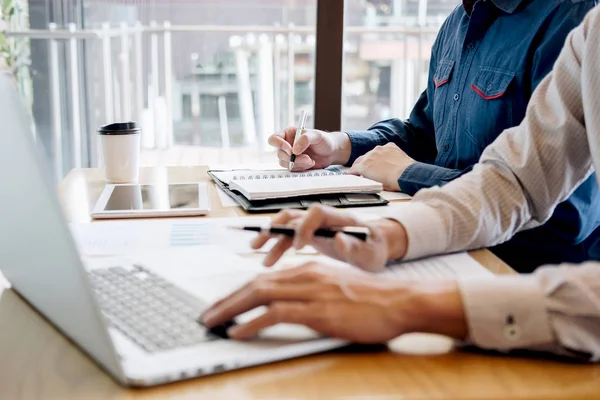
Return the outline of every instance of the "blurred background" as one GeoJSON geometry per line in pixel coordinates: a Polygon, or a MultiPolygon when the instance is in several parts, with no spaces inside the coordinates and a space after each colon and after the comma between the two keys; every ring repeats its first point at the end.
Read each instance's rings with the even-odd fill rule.
{"type": "MultiPolygon", "coordinates": [[[[36,137],[52,161],[55,176],[60,180],[71,168],[99,166],[101,162],[96,135],[98,126],[114,121],[137,120],[143,125],[141,165],[193,165],[223,163],[254,163],[275,160],[265,141],[268,135],[296,122],[301,110],[314,113],[314,97],[317,0],[114,0],[0,0],[2,11],[0,18],[0,72],[13,75],[34,117],[36,137]]],[[[346,0],[344,15],[344,46],[342,101],[342,130],[365,129],[379,120],[391,117],[406,118],[426,84],[431,47],[439,27],[459,0],[346,0]]]]}

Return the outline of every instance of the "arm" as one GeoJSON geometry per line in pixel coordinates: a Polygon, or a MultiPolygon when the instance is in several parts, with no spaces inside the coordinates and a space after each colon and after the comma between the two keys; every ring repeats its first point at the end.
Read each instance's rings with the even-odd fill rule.
{"type": "MultiPolygon", "coordinates": [[[[593,1],[589,0],[573,4],[566,2],[561,4],[545,22],[545,26],[540,29],[542,33],[539,40],[536,44],[537,49],[534,53],[531,66],[531,93],[535,90],[538,85],[551,70],[562,48],[564,42],[570,31],[578,26],[592,6],[593,1]]],[[[442,186],[472,170],[472,166],[464,169],[454,169],[437,166],[429,162],[417,162],[410,165],[397,180],[402,192],[413,195],[421,189],[436,186],[442,186]]]]}
{"type": "Polygon", "coordinates": [[[471,166],[464,169],[456,169],[448,168],[425,162],[415,162],[407,167],[399,178],[398,183],[401,191],[409,195],[413,195],[420,190],[434,186],[442,186],[471,171],[473,167],[471,166]]]}
{"type": "MultiPolygon", "coordinates": [[[[409,233],[408,258],[493,245],[507,240],[523,227],[531,227],[544,223],[551,215],[555,206],[569,196],[576,187],[592,173],[592,163],[584,118],[581,81],[582,59],[588,52],[591,59],[584,59],[585,64],[596,65],[600,57],[586,50],[585,36],[591,22],[588,17],[585,24],[570,35],[552,73],[540,83],[529,104],[526,116],[521,125],[505,131],[485,150],[480,161],[471,172],[441,188],[432,188],[418,192],[414,199],[419,201],[404,205],[402,213],[395,218],[404,225],[409,233]],[[427,216],[427,224],[423,223],[423,216],[427,216]]],[[[599,112],[592,109],[597,101],[593,96],[589,100],[589,115],[599,112]]],[[[590,83],[600,87],[600,83],[592,79],[590,83]]],[[[589,15],[597,15],[596,10],[589,15]]]]}
{"type": "MultiPolygon", "coordinates": [[[[393,217],[403,225],[408,241],[407,258],[486,246],[508,239],[521,227],[539,224],[547,220],[558,203],[567,197],[592,171],[591,149],[596,163],[600,161],[598,128],[600,122],[598,100],[600,84],[595,73],[600,57],[594,38],[600,33],[600,9],[594,9],[581,26],[571,33],[551,75],[542,81],[532,97],[525,120],[521,125],[505,132],[487,149],[473,171],[443,188],[433,188],[419,192],[411,204],[407,204],[393,217]]],[[[593,361],[600,361],[600,265],[589,264],[580,267],[542,268],[530,276],[500,277],[494,280],[458,282],[469,329],[469,340],[482,347],[500,349],[528,348],[586,357],[593,361]]]]}
{"type": "MultiPolygon", "coordinates": [[[[479,281],[436,281],[430,282],[389,279],[389,275],[369,274],[354,268],[343,268],[311,262],[292,269],[284,269],[268,274],[263,274],[209,308],[202,316],[203,323],[210,327],[220,325],[258,306],[267,306],[264,314],[229,329],[228,334],[235,339],[250,339],[263,329],[282,322],[302,324],[326,335],[363,343],[383,343],[408,332],[424,332],[440,334],[477,344],[481,347],[503,350],[522,348],[549,352],[595,362],[600,360],[600,264],[591,264],[580,267],[544,268],[532,276],[507,276],[479,281]]],[[[348,218],[345,214],[331,210],[329,218],[348,218]]]]}

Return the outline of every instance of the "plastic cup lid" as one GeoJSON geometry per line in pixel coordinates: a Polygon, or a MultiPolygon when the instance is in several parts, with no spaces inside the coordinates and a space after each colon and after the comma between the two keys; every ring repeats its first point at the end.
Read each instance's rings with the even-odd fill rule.
{"type": "Polygon", "coordinates": [[[102,126],[98,130],[98,134],[109,135],[116,135],[133,134],[138,133],[141,129],[136,122],[122,122],[120,123],[114,123],[102,126]]]}

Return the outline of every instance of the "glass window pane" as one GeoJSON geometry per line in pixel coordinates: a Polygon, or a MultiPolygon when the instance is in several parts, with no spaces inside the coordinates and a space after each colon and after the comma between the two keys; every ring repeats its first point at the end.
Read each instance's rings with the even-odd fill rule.
{"type": "Polygon", "coordinates": [[[316,0],[229,0],[184,1],[180,0],[127,0],[110,2],[98,0],[28,2],[24,0],[13,0],[24,7],[22,18],[7,28],[19,30],[36,29],[37,39],[25,38],[28,54],[19,73],[19,82],[28,96],[37,125],[38,137],[55,165],[58,180],[75,167],[98,166],[101,159],[96,134],[98,126],[117,121],[138,120],[143,126],[142,164],[149,165],[180,165],[274,161],[276,157],[266,143],[266,138],[275,131],[294,124],[304,108],[312,117],[314,95],[316,0]],[[52,29],[58,31],[59,38],[51,40],[52,29]]]}
{"type": "Polygon", "coordinates": [[[381,120],[394,117],[403,119],[407,118],[420,94],[427,87],[427,78],[431,47],[438,31],[444,20],[456,6],[457,0],[346,0],[345,27],[343,104],[342,109],[342,128],[348,130],[359,130],[364,129],[381,120]]]}
{"type": "MultiPolygon", "coordinates": [[[[316,21],[316,0],[212,1],[132,1],[109,3],[102,0],[87,0],[85,25],[89,29],[99,29],[108,22],[117,35],[111,40],[112,94],[101,88],[107,87],[98,58],[103,49],[88,55],[87,68],[97,69],[99,98],[113,97],[114,119],[128,119],[127,104],[132,104],[130,117],[141,120],[148,137],[145,143],[141,161],[149,166],[167,158],[170,162],[204,164],[227,161],[232,163],[243,162],[276,161],[275,157],[266,144],[266,138],[275,131],[296,122],[302,108],[312,113],[314,101],[314,32],[316,21]],[[121,24],[132,28],[138,21],[145,31],[141,39],[141,65],[136,64],[136,34],[130,35],[129,52],[120,51],[123,43],[118,30],[121,24]],[[174,151],[182,153],[180,162],[163,154],[174,151]],[[165,36],[165,23],[170,24],[165,36]],[[123,85],[123,76],[130,77],[123,85]]],[[[106,121],[105,101],[100,101],[95,105],[96,125],[106,121]]]]}

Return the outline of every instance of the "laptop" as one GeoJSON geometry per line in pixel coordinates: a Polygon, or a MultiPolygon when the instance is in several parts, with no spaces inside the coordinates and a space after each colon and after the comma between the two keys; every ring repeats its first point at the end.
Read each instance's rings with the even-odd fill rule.
{"type": "MultiPolygon", "coordinates": [[[[118,382],[125,386],[146,387],[325,351],[346,345],[344,341],[317,336],[303,335],[279,339],[264,339],[242,342],[222,338],[222,334],[210,332],[196,320],[208,303],[160,273],[160,267],[150,265],[161,257],[149,257],[144,261],[105,257],[88,262],[81,257],[75,244],[55,193],[56,189],[45,155],[37,148],[31,128],[31,121],[13,82],[2,75],[0,79],[0,120],[3,124],[0,147],[0,184],[2,188],[0,199],[0,220],[3,226],[0,230],[0,268],[15,291],[118,382]]],[[[163,254],[163,268],[171,267],[172,257],[163,254]]],[[[211,282],[207,280],[205,289],[210,291],[211,282]]],[[[196,289],[200,294],[204,288],[200,285],[196,289]]]]}

